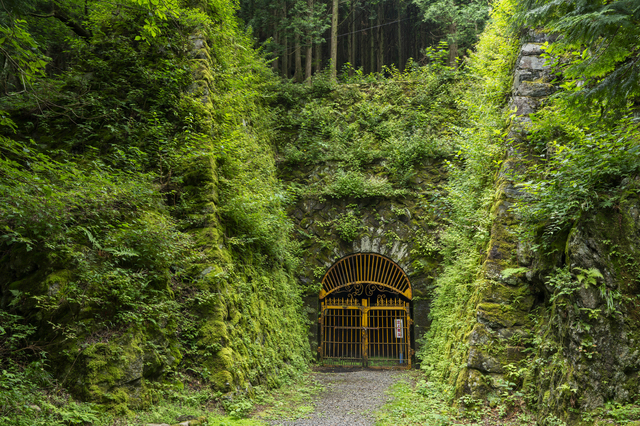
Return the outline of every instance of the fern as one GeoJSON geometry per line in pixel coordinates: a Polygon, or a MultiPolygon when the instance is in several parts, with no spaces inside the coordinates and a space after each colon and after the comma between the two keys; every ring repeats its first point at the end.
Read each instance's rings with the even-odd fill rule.
{"type": "Polygon", "coordinates": [[[524,267],[520,267],[518,268],[507,268],[502,271],[502,277],[506,279],[514,275],[518,275],[520,274],[528,271],[528,268],[524,267]]]}
{"type": "Polygon", "coordinates": [[[554,0],[521,0],[519,18],[515,21],[520,25],[526,24],[535,27],[544,27],[547,31],[561,36],[552,45],[548,51],[553,57],[558,58],[557,64],[565,79],[580,82],[573,94],[575,104],[600,104],[604,112],[620,106],[640,95],[639,79],[640,63],[640,7],[636,0],[620,0],[607,3],[595,0],[572,0],[568,1],[554,0]]]}

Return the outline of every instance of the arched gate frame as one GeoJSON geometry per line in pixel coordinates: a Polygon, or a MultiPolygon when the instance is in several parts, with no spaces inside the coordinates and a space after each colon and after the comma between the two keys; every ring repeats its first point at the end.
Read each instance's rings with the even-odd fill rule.
{"type": "Polygon", "coordinates": [[[338,366],[360,366],[374,368],[411,368],[412,355],[410,327],[412,323],[410,316],[411,287],[408,277],[396,263],[386,257],[372,253],[358,253],[341,258],[324,274],[320,296],[321,302],[320,329],[321,345],[318,349],[323,365],[338,366]]]}

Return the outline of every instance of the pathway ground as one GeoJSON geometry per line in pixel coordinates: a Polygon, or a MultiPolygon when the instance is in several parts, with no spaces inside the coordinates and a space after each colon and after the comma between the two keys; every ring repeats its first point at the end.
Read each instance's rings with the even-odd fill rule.
{"type": "Polygon", "coordinates": [[[314,378],[326,388],[318,397],[315,406],[315,411],[307,418],[290,421],[271,421],[270,425],[299,426],[372,426],[375,422],[374,413],[382,407],[390,398],[386,392],[391,385],[395,383],[403,377],[403,372],[390,370],[374,370],[355,369],[351,370],[319,370],[314,373],[314,378]]]}

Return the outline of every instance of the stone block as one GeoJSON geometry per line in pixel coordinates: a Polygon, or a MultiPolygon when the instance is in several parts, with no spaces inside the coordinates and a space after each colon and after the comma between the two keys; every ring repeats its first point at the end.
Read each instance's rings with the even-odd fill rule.
{"type": "Polygon", "coordinates": [[[489,260],[485,262],[484,267],[485,275],[488,279],[495,280],[499,280],[501,277],[501,271],[502,269],[499,263],[489,260]]]}
{"type": "Polygon", "coordinates": [[[476,323],[469,337],[469,346],[479,346],[486,345],[491,339],[490,333],[494,333],[487,328],[484,324],[476,323]]]}
{"type": "Polygon", "coordinates": [[[539,56],[533,55],[528,56],[522,56],[518,65],[518,68],[524,69],[537,70],[543,70],[551,68],[547,63],[546,59],[539,56]]]}
{"type": "Polygon", "coordinates": [[[504,192],[506,196],[513,199],[517,199],[521,198],[524,194],[522,190],[518,187],[515,186],[511,183],[507,183],[509,184],[505,185],[504,192]]]}
{"type": "Polygon", "coordinates": [[[523,39],[530,43],[537,43],[552,42],[556,40],[558,36],[556,35],[548,34],[539,30],[533,29],[528,29],[524,35],[523,33],[523,39]]]}
{"type": "Polygon", "coordinates": [[[555,91],[555,87],[551,84],[547,83],[528,81],[522,81],[515,90],[515,95],[519,96],[532,97],[545,97],[551,95],[555,91]]]}
{"type": "Polygon", "coordinates": [[[483,303],[478,305],[477,310],[477,321],[495,329],[527,324],[526,313],[515,309],[513,307],[494,303],[483,303]]]}
{"type": "Polygon", "coordinates": [[[503,367],[499,361],[495,358],[489,354],[476,347],[470,348],[467,364],[467,367],[473,369],[483,372],[488,373],[504,373],[503,367]]]}
{"type": "Polygon", "coordinates": [[[539,55],[543,53],[542,47],[545,43],[526,43],[522,46],[521,51],[521,55],[526,56],[539,55]]]}
{"type": "Polygon", "coordinates": [[[518,115],[528,115],[536,111],[540,103],[539,101],[534,98],[519,96],[514,96],[510,105],[510,109],[516,109],[515,114],[518,115]]]}
{"type": "Polygon", "coordinates": [[[521,90],[530,91],[529,87],[521,89],[520,87],[524,82],[541,83],[551,83],[555,77],[552,73],[550,69],[540,70],[522,69],[518,69],[514,72],[513,89],[513,94],[518,95],[521,90]]]}
{"type": "Polygon", "coordinates": [[[465,394],[468,394],[475,398],[484,399],[490,390],[488,383],[487,377],[485,377],[483,373],[478,370],[470,368],[464,368],[458,376],[456,383],[456,396],[461,396],[465,394]]]}
{"type": "Polygon", "coordinates": [[[526,353],[522,351],[526,348],[522,346],[507,346],[506,351],[506,364],[515,364],[522,360],[526,357],[526,353]]]}
{"type": "Polygon", "coordinates": [[[544,81],[544,72],[539,70],[521,69],[517,69],[514,73],[514,90],[518,88],[516,87],[524,81],[531,81],[540,80],[544,81]]]}
{"type": "Polygon", "coordinates": [[[583,307],[590,309],[594,309],[598,307],[600,300],[599,294],[599,290],[592,286],[588,288],[581,287],[577,290],[578,299],[581,301],[583,307]]]}

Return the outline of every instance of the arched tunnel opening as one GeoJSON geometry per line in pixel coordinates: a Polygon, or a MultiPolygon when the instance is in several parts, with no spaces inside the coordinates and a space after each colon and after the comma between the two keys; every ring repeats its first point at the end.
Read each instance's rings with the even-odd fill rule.
{"type": "Polygon", "coordinates": [[[320,345],[318,349],[322,365],[351,367],[358,366],[373,368],[411,368],[415,346],[412,316],[412,291],[410,281],[402,268],[387,257],[373,253],[357,253],[340,258],[327,270],[322,280],[322,289],[319,295],[320,302],[319,339],[320,345]]]}

